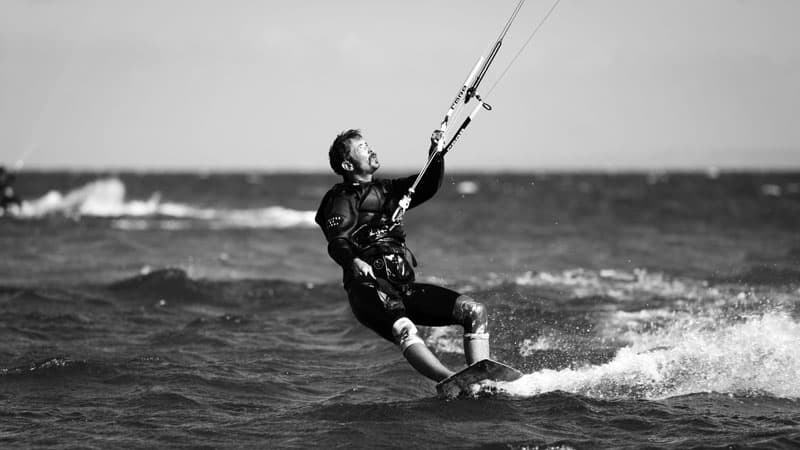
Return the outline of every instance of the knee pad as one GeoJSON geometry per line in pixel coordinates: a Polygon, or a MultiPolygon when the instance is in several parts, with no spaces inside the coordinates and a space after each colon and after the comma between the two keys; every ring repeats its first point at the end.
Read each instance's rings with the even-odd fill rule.
{"type": "Polygon", "coordinates": [[[395,341],[400,347],[402,352],[405,352],[411,345],[418,344],[424,344],[423,340],[417,335],[417,328],[410,319],[404,317],[397,320],[392,327],[392,333],[395,339],[395,341]]]}
{"type": "Polygon", "coordinates": [[[488,313],[484,305],[471,299],[468,299],[460,302],[459,314],[459,318],[467,334],[483,335],[488,333],[488,313]]]}
{"type": "Polygon", "coordinates": [[[489,333],[465,333],[463,336],[465,341],[469,342],[473,341],[482,340],[489,340],[490,336],[489,333]]]}

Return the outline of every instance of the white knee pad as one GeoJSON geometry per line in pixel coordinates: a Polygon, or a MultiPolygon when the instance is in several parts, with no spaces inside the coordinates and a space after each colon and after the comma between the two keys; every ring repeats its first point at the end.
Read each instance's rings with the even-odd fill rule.
{"type": "Polygon", "coordinates": [[[469,341],[482,340],[489,340],[490,335],[488,334],[490,333],[466,333],[463,335],[465,340],[469,341]]]}
{"type": "Polygon", "coordinates": [[[417,334],[417,328],[410,319],[404,317],[397,320],[392,327],[392,332],[397,344],[400,346],[402,352],[405,352],[411,345],[418,344],[424,344],[424,342],[417,334]]]}

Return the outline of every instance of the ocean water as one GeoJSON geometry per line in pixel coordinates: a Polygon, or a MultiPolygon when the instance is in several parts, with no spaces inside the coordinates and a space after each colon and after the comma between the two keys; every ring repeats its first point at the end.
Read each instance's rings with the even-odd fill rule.
{"type": "MultiPolygon", "coordinates": [[[[485,383],[466,398],[447,401],[436,398],[433,383],[415,374],[394,347],[355,322],[340,284],[340,270],[326,255],[324,238],[312,220],[320,198],[337,179],[327,175],[294,174],[45,173],[23,172],[15,188],[27,200],[17,218],[0,218],[0,448],[310,448],[799,448],[800,439],[800,173],[595,174],[460,174],[448,176],[438,196],[406,216],[409,245],[419,259],[418,278],[467,292],[490,307],[493,357],[523,370],[524,377],[511,383],[485,383]]],[[[422,328],[427,345],[452,369],[464,365],[459,328],[422,328]]]]}

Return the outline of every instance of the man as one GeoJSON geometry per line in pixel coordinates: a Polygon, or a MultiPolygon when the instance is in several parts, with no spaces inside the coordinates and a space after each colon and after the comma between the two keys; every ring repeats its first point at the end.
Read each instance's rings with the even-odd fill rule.
{"type": "MultiPolygon", "coordinates": [[[[406,247],[402,222],[392,222],[392,215],[416,177],[384,180],[373,178],[380,165],[377,156],[358,130],[350,129],[338,135],[329,149],[329,162],[333,171],[342,176],[343,181],[333,186],[324,197],[315,218],[328,240],[328,254],[343,268],[343,281],[353,313],[360,322],[386,339],[399,345],[406,360],[421,374],[437,382],[453,374],[433,354],[417,334],[416,324],[430,326],[462,325],[464,329],[464,350],[467,365],[489,358],[489,341],[487,312],[483,305],[466,296],[444,287],[415,282],[413,267],[417,263],[406,247]]],[[[434,196],[441,184],[444,172],[443,154],[439,153],[435,157],[412,197],[409,210],[434,196]]],[[[438,129],[432,134],[429,155],[438,150],[442,134],[438,129]]]]}

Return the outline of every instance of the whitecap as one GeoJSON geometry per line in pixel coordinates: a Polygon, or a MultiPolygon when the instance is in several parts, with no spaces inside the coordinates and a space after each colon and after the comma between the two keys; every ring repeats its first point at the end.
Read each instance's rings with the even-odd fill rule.
{"type": "Polygon", "coordinates": [[[72,218],[90,217],[113,218],[112,227],[125,230],[146,230],[150,229],[181,230],[198,226],[214,229],[243,228],[316,228],[314,211],[297,210],[277,205],[246,209],[204,208],[182,203],[162,201],[161,194],[155,191],[147,200],[126,200],[126,187],[120,179],[113,177],[93,181],[81,187],[71,190],[64,194],[58,191],[50,191],[39,199],[23,202],[19,217],[24,218],[38,218],[54,215],[61,215],[72,218]]]}
{"type": "Polygon", "coordinates": [[[599,398],[636,398],[659,399],[695,393],[715,392],[742,395],[769,395],[785,398],[800,398],[800,386],[796,382],[800,369],[800,355],[796,350],[800,337],[800,324],[787,314],[772,312],[759,316],[747,317],[742,321],[713,326],[706,323],[694,324],[690,321],[677,321],[667,328],[653,333],[642,333],[632,344],[620,349],[612,360],[604,364],[557,370],[546,369],[529,374],[514,382],[501,384],[501,389],[511,395],[525,397],[558,390],[599,398]]]}

